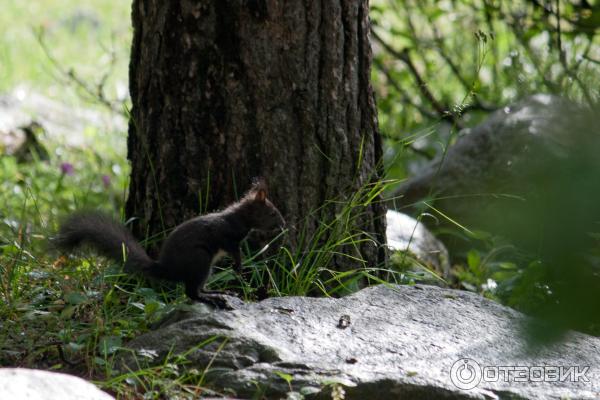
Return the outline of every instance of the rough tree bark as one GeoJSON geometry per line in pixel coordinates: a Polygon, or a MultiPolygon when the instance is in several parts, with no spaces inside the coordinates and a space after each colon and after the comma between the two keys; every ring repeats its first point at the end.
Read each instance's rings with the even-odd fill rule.
{"type": "MultiPolygon", "coordinates": [[[[293,1],[265,0],[134,0],[132,17],[134,31],[130,70],[130,88],[133,105],[129,132],[128,153],[132,169],[127,215],[139,217],[142,222],[136,229],[139,235],[155,234],[203,211],[214,210],[232,201],[248,187],[251,177],[262,175],[268,180],[272,198],[291,226],[298,226],[306,215],[329,199],[343,199],[362,185],[380,178],[381,145],[377,127],[376,108],[369,80],[371,61],[369,38],[368,1],[348,0],[293,1]]],[[[383,205],[376,203],[369,206],[360,227],[383,242],[385,226],[383,205]]],[[[372,265],[382,260],[383,252],[365,243],[361,254],[372,265]]],[[[318,221],[313,221],[309,231],[315,228],[318,221]]]]}

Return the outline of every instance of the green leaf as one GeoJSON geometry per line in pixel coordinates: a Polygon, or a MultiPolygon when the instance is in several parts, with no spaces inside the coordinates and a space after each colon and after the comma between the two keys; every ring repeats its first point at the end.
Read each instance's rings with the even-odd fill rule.
{"type": "Polygon", "coordinates": [[[155,301],[150,301],[145,305],[144,310],[146,315],[151,315],[155,313],[159,309],[161,305],[159,302],[155,301]]]}
{"type": "Polygon", "coordinates": [[[283,379],[290,385],[293,379],[293,376],[289,374],[279,371],[275,371],[275,374],[279,376],[279,377],[283,379]]]}
{"type": "Polygon", "coordinates": [[[304,386],[299,390],[300,394],[304,396],[308,396],[316,394],[321,392],[321,389],[317,387],[311,386],[304,386]]]}
{"type": "Polygon", "coordinates": [[[476,250],[470,250],[467,255],[467,263],[469,267],[470,270],[477,275],[479,275],[480,270],[481,258],[480,253],[476,250]]]}
{"type": "Polygon", "coordinates": [[[106,364],[105,360],[99,357],[94,357],[94,361],[97,365],[102,366],[106,365],[106,364]]]}
{"type": "Polygon", "coordinates": [[[151,288],[142,287],[142,288],[137,289],[136,292],[137,293],[147,299],[153,299],[157,298],[157,294],[155,290],[151,288]]]}
{"type": "Polygon", "coordinates": [[[9,256],[17,255],[21,250],[19,247],[14,244],[10,244],[8,245],[4,245],[0,247],[2,250],[2,254],[9,256]]]}
{"type": "Polygon", "coordinates": [[[329,378],[331,379],[326,379],[320,382],[325,386],[336,385],[342,385],[348,387],[354,387],[358,385],[354,382],[348,379],[342,378],[329,378]]]}
{"type": "Polygon", "coordinates": [[[65,301],[70,304],[73,305],[78,305],[83,303],[89,299],[83,294],[78,292],[70,292],[72,293],[67,293],[65,296],[65,301]]]}
{"type": "Polygon", "coordinates": [[[60,315],[62,319],[67,320],[72,318],[76,309],[76,307],[72,305],[65,307],[62,311],[60,315]]]}
{"type": "Polygon", "coordinates": [[[122,341],[121,337],[117,336],[105,336],[100,339],[98,346],[98,352],[105,357],[116,352],[122,345],[122,341]]]}
{"type": "Polygon", "coordinates": [[[85,349],[85,345],[73,342],[69,342],[66,347],[72,351],[75,352],[85,349]]]}

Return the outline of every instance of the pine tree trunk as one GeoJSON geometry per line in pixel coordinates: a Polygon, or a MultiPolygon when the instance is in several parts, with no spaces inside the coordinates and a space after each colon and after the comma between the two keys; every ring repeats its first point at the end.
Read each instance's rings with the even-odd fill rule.
{"type": "MultiPolygon", "coordinates": [[[[346,199],[362,185],[380,179],[381,151],[373,93],[369,82],[371,61],[369,38],[368,2],[356,0],[287,1],[265,0],[181,0],[165,1],[133,0],[134,32],[130,70],[130,87],[133,104],[128,143],[132,172],[126,214],[141,218],[135,232],[145,237],[167,229],[199,213],[219,208],[233,201],[248,187],[252,176],[265,176],[270,187],[270,196],[283,213],[290,226],[298,227],[307,215],[329,199],[346,199]]],[[[376,203],[370,205],[360,220],[360,228],[383,242],[385,226],[383,205],[376,203]]],[[[382,250],[365,242],[359,252],[371,265],[383,261],[382,250]]],[[[320,221],[314,220],[308,230],[314,230],[320,221]]],[[[336,210],[329,208],[327,212],[332,217],[336,210]]]]}

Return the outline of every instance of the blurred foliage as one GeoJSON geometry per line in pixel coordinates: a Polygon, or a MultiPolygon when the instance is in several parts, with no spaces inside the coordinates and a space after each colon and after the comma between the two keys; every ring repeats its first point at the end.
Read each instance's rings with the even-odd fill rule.
{"type": "Polygon", "coordinates": [[[101,81],[109,97],[123,101],[128,97],[127,72],[131,37],[130,2],[109,0],[88,0],[81,2],[70,0],[3,0],[0,15],[0,93],[9,91],[19,84],[24,84],[49,96],[71,104],[81,104],[81,90],[68,90],[74,87],[71,80],[58,72],[56,67],[40,45],[39,38],[42,33],[46,44],[55,59],[65,71],[73,71],[86,82],[97,82],[101,81]]]}
{"type": "Polygon", "coordinates": [[[372,43],[374,50],[373,80],[378,99],[380,128],[386,139],[386,162],[390,176],[401,179],[417,170],[424,162],[438,155],[451,141],[450,134],[463,127],[473,126],[491,111],[534,93],[558,94],[588,105],[596,104],[599,94],[600,43],[597,34],[600,27],[600,2],[591,0],[570,1],[526,0],[374,0],[370,9],[373,26],[372,43]]]}
{"type": "MultiPolygon", "coordinates": [[[[378,98],[380,128],[385,138],[385,162],[390,178],[401,179],[414,175],[430,160],[442,157],[461,129],[477,125],[491,112],[535,93],[545,93],[563,96],[588,108],[597,109],[600,97],[600,2],[591,0],[564,1],[560,0],[373,0],[372,5],[373,80],[378,98]]],[[[451,221],[437,232],[469,244],[466,249],[451,253],[458,282],[461,287],[481,293],[531,314],[541,316],[555,327],[572,327],[600,334],[600,265],[598,258],[598,193],[594,185],[600,174],[595,155],[598,144],[594,137],[594,143],[582,142],[564,162],[540,161],[543,172],[528,184],[537,190],[522,206],[513,202],[505,208],[484,212],[472,211],[481,224],[461,226],[467,221],[451,221]]],[[[595,134],[593,121],[585,130],[595,134]]]]}

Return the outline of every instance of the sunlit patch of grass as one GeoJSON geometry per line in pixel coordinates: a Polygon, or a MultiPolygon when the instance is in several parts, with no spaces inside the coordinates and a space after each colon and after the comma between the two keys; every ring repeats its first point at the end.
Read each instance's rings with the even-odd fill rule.
{"type": "Polygon", "coordinates": [[[68,70],[72,69],[88,81],[95,81],[111,67],[111,52],[115,53],[116,63],[111,77],[107,82],[110,94],[117,96],[117,91],[126,91],[128,54],[131,39],[130,16],[130,1],[92,0],[83,3],[72,0],[37,0],[24,2],[19,0],[4,0],[0,17],[0,93],[8,91],[17,85],[24,83],[48,95],[75,103],[79,100],[73,92],[64,91],[64,81],[58,80],[52,64],[39,45],[34,32],[40,29],[44,30],[46,40],[56,59],[68,70]]]}
{"type": "Polygon", "coordinates": [[[113,212],[122,207],[129,168],[118,151],[102,148],[60,149],[59,145],[48,143],[50,160],[19,164],[14,157],[0,157],[0,203],[4,204],[0,212],[0,318],[3,322],[0,331],[0,364],[65,369],[64,355],[94,346],[105,334],[104,328],[120,320],[135,321],[133,312],[125,319],[120,312],[102,310],[113,297],[104,295],[112,285],[107,283],[99,267],[102,263],[91,263],[87,260],[65,262],[49,245],[59,217],[81,206],[107,209],[113,212]]]}

